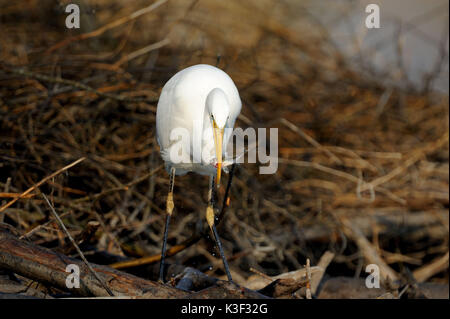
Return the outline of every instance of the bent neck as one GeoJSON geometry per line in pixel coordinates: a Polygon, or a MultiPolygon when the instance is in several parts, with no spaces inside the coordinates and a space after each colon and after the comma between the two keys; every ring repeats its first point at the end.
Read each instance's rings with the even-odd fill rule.
{"type": "Polygon", "coordinates": [[[210,91],[206,99],[205,107],[209,116],[213,116],[215,121],[219,128],[225,127],[226,122],[228,118],[230,110],[228,99],[225,92],[219,88],[215,88],[210,91]]]}

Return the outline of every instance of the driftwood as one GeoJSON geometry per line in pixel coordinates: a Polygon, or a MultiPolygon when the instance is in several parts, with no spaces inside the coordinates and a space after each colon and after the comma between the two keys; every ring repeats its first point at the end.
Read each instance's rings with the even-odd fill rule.
{"type": "MultiPolygon", "coordinates": [[[[81,261],[33,244],[28,242],[19,240],[7,227],[0,225],[0,268],[9,270],[31,279],[51,285],[79,296],[107,296],[108,294],[99,282],[89,271],[86,265],[81,261]],[[68,264],[74,264],[78,266],[80,270],[80,288],[74,288],[70,289],[66,287],[66,280],[69,273],[65,270],[68,264]]],[[[150,281],[104,266],[92,264],[91,265],[108,286],[115,295],[124,295],[139,296],[151,298],[180,298],[184,297],[188,294],[180,290],[150,281]]]]}
{"type": "MultiPolygon", "coordinates": [[[[0,269],[4,269],[21,275],[44,284],[52,286],[72,293],[77,296],[87,296],[106,297],[108,294],[97,279],[91,273],[83,262],[23,240],[18,239],[14,229],[5,224],[0,224],[0,269]],[[66,281],[68,274],[65,269],[70,263],[78,266],[80,270],[80,288],[67,288],[66,281]]],[[[178,288],[144,279],[109,267],[90,263],[93,268],[113,293],[115,297],[165,298],[231,298],[235,299],[252,298],[268,298],[257,292],[224,281],[213,279],[191,268],[185,268],[180,274],[178,288]],[[198,288],[207,285],[215,284],[201,291],[192,293],[186,290],[194,287],[198,288]]],[[[21,288],[17,286],[17,290],[11,291],[13,297],[21,288]]]]}

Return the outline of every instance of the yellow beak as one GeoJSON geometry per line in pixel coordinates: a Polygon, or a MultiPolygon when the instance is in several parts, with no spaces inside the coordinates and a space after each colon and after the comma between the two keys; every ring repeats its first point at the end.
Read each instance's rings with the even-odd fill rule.
{"type": "Polygon", "coordinates": [[[218,188],[220,185],[221,172],[222,162],[222,151],[223,137],[223,133],[224,129],[220,129],[216,124],[214,120],[213,121],[214,140],[216,153],[217,162],[217,166],[216,183],[218,188]]]}

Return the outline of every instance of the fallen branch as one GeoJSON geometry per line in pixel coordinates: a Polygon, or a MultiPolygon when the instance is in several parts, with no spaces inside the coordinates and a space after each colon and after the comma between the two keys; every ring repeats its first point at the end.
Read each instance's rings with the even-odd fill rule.
{"type": "MultiPolygon", "coordinates": [[[[88,269],[84,262],[36,245],[28,242],[19,240],[11,231],[6,224],[0,224],[0,268],[6,269],[31,279],[54,286],[63,290],[68,291],[78,296],[108,296],[104,288],[88,269]],[[66,272],[66,266],[72,263],[80,268],[80,288],[67,289],[66,282],[67,277],[70,273],[66,272]]],[[[143,279],[127,273],[112,269],[112,268],[91,263],[92,267],[99,276],[108,286],[111,291],[116,295],[137,296],[149,298],[181,298],[187,296],[188,293],[171,287],[143,279]]]]}
{"type": "MultiPolygon", "coordinates": [[[[62,254],[19,239],[15,229],[5,224],[0,224],[0,269],[5,269],[37,281],[72,293],[77,296],[86,297],[109,297],[101,284],[94,276],[83,261],[68,257],[62,254]],[[66,266],[72,263],[80,268],[80,288],[67,288],[66,283],[67,276],[71,273],[66,272],[66,266]]],[[[180,285],[186,288],[186,279],[192,279],[197,276],[198,280],[191,287],[207,284],[215,284],[200,291],[192,293],[155,282],[143,279],[127,273],[104,266],[90,263],[93,269],[116,297],[161,298],[205,298],[209,299],[220,298],[240,299],[249,298],[269,298],[260,293],[231,283],[211,278],[205,275],[194,274],[192,270],[182,271],[180,282],[184,277],[185,281],[180,285]]]]}

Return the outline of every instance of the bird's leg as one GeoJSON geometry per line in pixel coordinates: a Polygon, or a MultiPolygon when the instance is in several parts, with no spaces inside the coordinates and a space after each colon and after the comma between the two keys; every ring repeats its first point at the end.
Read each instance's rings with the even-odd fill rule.
{"type": "Polygon", "coordinates": [[[232,181],[233,178],[236,165],[234,162],[231,166],[231,168],[229,171],[229,176],[227,186],[225,191],[225,195],[224,195],[222,207],[219,215],[218,218],[219,224],[222,219],[224,215],[226,210],[230,204],[230,192],[232,181]]]}
{"type": "Polygon", "coordinates": [[[233,282],[232,279],[227,260],[226,260],[220,239],[215,225],[215,217],[213,205],[214,203],[214,176],[210,176],[210,179],[208,195],[208,206],[206,212],[206,218],[209,226],[212,231],[221,256],[228,279],[231,282],[233,282]]]}
{"type": "Polygon", "coordinates": [[[166,205],[166,219],[164,235],[163,240],[163,244],[162,248],[160,265],[159,276],[159,280],[162,284],[164,281],[164,267],[166,252],[167,239],[168,235],[168,231],[170,220],[174,207],[173,197],[173,193],[175,174],[176,169],[172,167],[170,170],[169,185],[169,192],[167,196],[166,205]]]}

